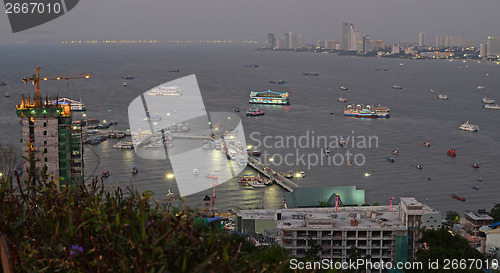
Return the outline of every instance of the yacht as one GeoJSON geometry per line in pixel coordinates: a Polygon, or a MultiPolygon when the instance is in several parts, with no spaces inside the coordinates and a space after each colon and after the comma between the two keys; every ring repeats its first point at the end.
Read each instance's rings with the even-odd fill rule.
{"type": "Polygon", "coordinates": [[[483,103],[490,104],[494,104],[495,102],[495,100],[493,99],[489,99],[491,98],[484,97],[482,100],[483,103]]]}
{"type": "Polygon", "coordinates": [[[474,132],[479,131],[479,126],[477,125],[470,124],[467,120],[467,122],[463,124],[459,127],[461,130],[470,131],[474,132]]]}

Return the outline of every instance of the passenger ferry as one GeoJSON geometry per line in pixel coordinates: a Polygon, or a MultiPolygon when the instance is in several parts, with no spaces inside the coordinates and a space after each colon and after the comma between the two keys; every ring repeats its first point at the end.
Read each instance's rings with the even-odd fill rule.
{"type": "Polygon", "coordinates": [[[147,95],[154,96],[160,95],[161,96],[179,96],[181,95],[180,88],[176,86],[160,86],[152,89],[147,92],[147,95]]]}
{"type": "Polygon", "coordinates": [[[288,92],[284,92],[282,93],[269,90],[267,91],[259,92],[251,91],[250,96],[249,103],[262,104],[276,104],[285,105],[289,104],[289,94],[288,92]]]}
{"type": "Polygon", "coordinates": [[[364,117],[375,118],[389,118],[390,116],[389,112],[390,110],[389,108],[384,106],[380,106],[380,105],[375,107],[372,105],[351,104],[344,108],[344,116],[364,117]]]}
{"type": "Polygon", "coordinates": [[[68,105],[69,103],[71,111],[86,111],[86,109],[85,104],[81,101],[83,100],[78,101],[67,98],[61,98],[57,100],[48,101],[50,102],[48,103],[53,105],[55,104],[68,105]]]}

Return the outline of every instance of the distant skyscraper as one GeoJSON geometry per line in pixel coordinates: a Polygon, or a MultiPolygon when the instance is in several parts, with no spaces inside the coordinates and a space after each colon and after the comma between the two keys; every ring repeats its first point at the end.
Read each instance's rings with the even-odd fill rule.
{"type": "Polygon", "coordinates": [[[385,48],[385,43],[381,40],[376,40],[375,43],[375,49],[378,50],[384,50],[385,48]]]}
{"type": "Polygon", "coordinates": [[[325,49],[327,49],[331,50],[335,49],[335,41],[326,41],[325,49]]]}
{"type": "Polygon", "coordinates": [[[437,48],[441,48],[445,47],[445,36],[443,35],[436,35],[436,46],[437,48]]]}
{"type": "Polygon", "coordinates": [[[355,27],[351,25],[349,29],[348,36],[349,37],[348,46],[347,50],[352,51],[361,51],[362,49],[362,40],[361,33],[354,28],[355,27]]]}
{"type": "Polygon", "coordinates": [[[349,38],[349,33],[350,27],[354,26],[346,21],[344,21],[342,27],[342,42],[341,46],[343,50],[348,50],[350,41],[349,38]]]}
{"type": "Polygon", "coordinates": [[[424,46],[424,36],[425,34],[421,32],[420,34],[419,32],[419,44],[417,45],[421,46],[424,46]]]}
{"type": "Polygon", "coordinates": [[[275,47],[273,48],[280,49],[285,49],[285,45],[284,40],[283,38],[275,38],[275,47]]]}
{"type": "Polygon", "coordinates": [[[292,33],[291,32],[289,33],[285,33],[284,36],[284,41],[283,48],[288,49],[290,48],[291,38],[292,33]]]}
{"type": "Polygon", "coordinates": [[[487,56],[490,57],[496,57],[500,56],[500,38],[488,37],[487,44],[487,56]]]}
{"type": "Polygon", "coordinates": [[[485,44],[480,44],[480,46],[479,57],[483,58],[487,57],[487,45],[485,44]]]}
{"type": "Polygon", "coordinates": [[[460,36],[449,36],[448,39],[448,44],[447,46],[449,47],[462,48],[462,41],[460,36]]]}
{"type": "Polygon", "coordinates": [[[400,48],[399,44],[394,44],[392,47],[391,55],[392,54],[400,54],[400,48]]]}
{"type": "Polygon", "coordinates": [[[363,52],[367,52],[372,51],[371,41],[372,41],[368,35],[364,35],[363,38],[363,52]]]}
{"type": "Polygon", "coordinates": [[[268,33],[268,36],[267,41],[268,47],[273,48],[275,47],[275,37],[274,33],[268,33]]]}

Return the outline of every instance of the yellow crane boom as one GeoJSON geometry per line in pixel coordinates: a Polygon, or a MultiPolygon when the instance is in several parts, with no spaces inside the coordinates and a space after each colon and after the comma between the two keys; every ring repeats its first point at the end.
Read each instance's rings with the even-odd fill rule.
{"type": "Polygon", "coordinates": [[[36,74],[31,76],[32,77],[28,77],[22,78],[26,85],[29,82],[33,82],[36,88],[36,93],[34,99],[35,107],[39,103],[40,99],[40,81],[43,80],[43,81],[48,80],[71,80],[69,79],[91,78],[91,74],[65,75],[67,76],[47,76],[41,77],[40,74],[40,67],[37,67],[37,72],[36,74]]]}

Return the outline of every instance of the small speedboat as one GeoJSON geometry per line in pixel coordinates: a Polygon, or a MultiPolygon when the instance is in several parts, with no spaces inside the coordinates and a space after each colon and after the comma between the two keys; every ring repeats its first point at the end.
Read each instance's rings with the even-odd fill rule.
{"type": "Polygon", "coordinates": [[[480,85],[475,88],[479,90],[484,90],[485,88],[486,87],[480,85]]]}
{"type": "Polygon", "coordinates": [[[428,141],[424,142],[423,141],[423,146],[428,147],[430,147],[430,142],[428,141]]]}
{"type": "Polygon", "coordinates": [[[388,161],[392,163],[394,163],[394,158],[390,157],[388,157],[387,160],[388,161]]]}
{"type": "Polygon", "coordinates": [[[395,85],[394,84],[393,89],[402,89],[404,88],[400,85],[395,85]]]}
{"type": "Polygon", "coordinates": [[[330,155],[331,153],[331,151],[329,147],[328,146],[324,148],[324,154],[326,155],[330,155]]]}
{"type": "Polygon", "coordinates": [[[448,149],[447,154],[449,156],[456,157],[456,153],[455,149],[448,149]]]}
{"type": "Polygon", "coordinates": [[[371,172],[366,172],[365,171],[364,176],[369,177],[367,176],[371,176],[371,172]]]}
{"type": "Polygon", "coordinates": [[[342,138],[339,140],[340,147],[341,146],[345,146],[346,144],[346,140],[342,138]]]}
{"type": "Polygon", "coordinates": [[[472,189],[477,190],[479,190],[479,187],[475,186],[472,186],[472,189]]]}
{"type": "Polygon", "coordinates": [[[109,177],[110,174],[109,173],[106,169],[104,172],[103,170],[102,177],[109,177]]]}
{"type": "Polygon", "coordinates": [[[348,163],[348,165],[351,165],[355,162],[353,160],[349,160],[348,163]]]}
{"type": "Polygon", "coordinates": [[[199,173],[199,171],[196,167],[193,171],[194,176],[195,175],[198,175],[199,173]]]}
{"type": "Polygon", "coordinates": [[[338,101],[341,102],[345,102],[349,101],[345,98],[341,96],[341,97],[338,98],[338,101]]]}
{"type": "Polygon", "coordinates": [[[479,165],[475,163],[471,165],[473,166],[471,167],[475,168],[479,168],[479,165]]]}
{"type": "Polygon", "coordinates": [[[420,170],[424,169],[423,168],[421,165],[417,165],[416,168],[420,170]]]}
{"type": "Polygon", "coordinates": [[[130,80],[136,79],[132,76],[130,75],[127,77],[123,77],[123,79],[130,80]]]}
{"type": "Polygon", "coordinates": [[[476,181],[482,181],[482,177],[480,177],[476,179],[478,180],[476,181]]]}
{"type": "Polygon", "coordinates": [[[5,97],[10,97],[10,93],[8,92],[6,92],[5,95],[5,97]]]}
{"type": "Polygon", "coordinates": [[[349,89],[345,86],[342,86],[341,85],[340,90],[347,90],[349,89]]]}
{"type": "Polygon", "coordinates": [[[253,149],[252,151],[252,155],[255,156],[260,156],[261,152],[259,149],[253,149]]]}
{"type": "Polygon", "coordinates": [[[237,106],[235,109],[235,112],[240,112],[240,110],[237,106]]]}
{"type": "Polygon", "coordinates": [[[452,194],[451,196],[456,199],[460,200],[461,201],[465,201],[467,200],[463,197],[455,194],[452,194]]]}
{"type": "Polygon", "coordinates": [[[127,86],[127,83],[125,82],[124,81],[123,86],[127,86]]]}
{"type": "Polygon", "coordinates": [[[132,174],[134,175],[138,173],[138,170],[135,165],[132,170],[132,174]]]}
{"type": "Polygon", "coordinates": [[[399,155],[399,151],[397,147],[396,149],[392,150],[392,153],[396,155],[399,155]]]}

